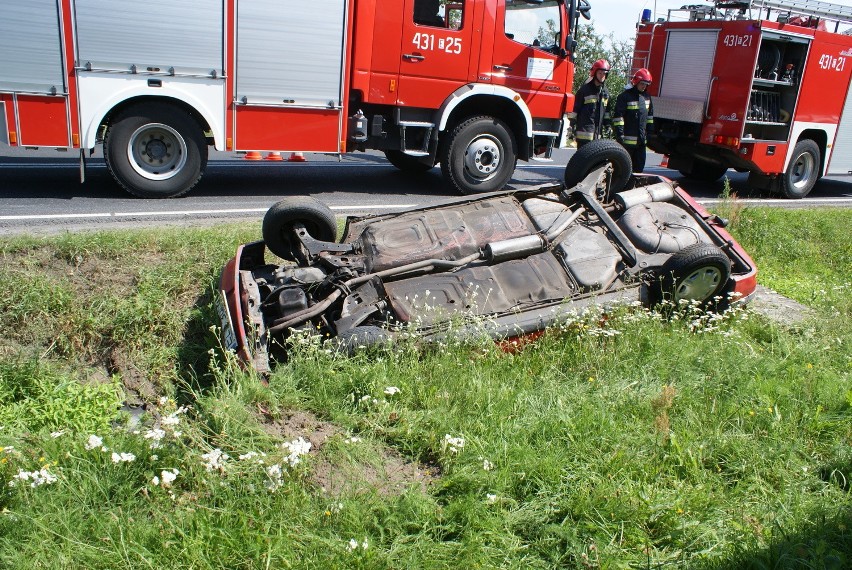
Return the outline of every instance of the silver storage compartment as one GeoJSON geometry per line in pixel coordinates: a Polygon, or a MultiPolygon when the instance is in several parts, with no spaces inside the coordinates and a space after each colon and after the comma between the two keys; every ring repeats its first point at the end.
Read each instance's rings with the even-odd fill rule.
{"type": "Polygon", "coordinates": [[[66,92],[63,70],[58,0],[31,0],[23,1],[1,0],[0,5],[0,91],[12,92],[56,94],[66,92]]]}
{"type": "Polygon", "coordinates": [[[77,24],[78,66],[95,70],[131,71],[134,65],[137,72],[171,73],[178,75],[223,75],[223,41],[224,0],[76,0],[74,4],[77,24]]]}
{"type": "Polygon", "coordinates": [[[307,2],[292,0],[239,0],[237,6],[237,101],[241,103],[307,106],[340,108],[344,60],[346,0],[314,0],[307,2]]]}

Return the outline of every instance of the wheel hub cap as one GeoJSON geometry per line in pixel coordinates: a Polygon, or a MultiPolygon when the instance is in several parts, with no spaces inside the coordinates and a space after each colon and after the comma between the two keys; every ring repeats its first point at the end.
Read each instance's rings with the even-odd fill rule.
{"type": "Polygon", "coordinates": [[[687,301],[704,301],[710,297],[716,290],[722,278],[722,273],[717,267],[703,267],[691,273],[678,284],[677,289],[675,293],[676,301],[686,300],[687,301]]]}
{"type": "Polygon", "coordinates": [[[815,164],[810,154],[803,154],[796,159],[792,172],[791,181],[793,185],[798,188],[806,186],[809,181],[812,177],[812,173],[815,167],[815,164]]]}
{"type": "Polygon", "coordinates": [[[140,127],[131,135],[127,149],[127,153],[130,165],[141,176],[150,180],[166,180],[178,174],[186,164],[187,156],[187,145],[180,133],[170,126],[160,123],[150,123],[140,127]]]}
{"type": "Polygon", "coordinates": [[[501,151],[499,145],[492,139],[483,137],[472,141],[468,147],[465,156],[465,167],[468,172],[475,177],[483,179],[488,178],[494,175],[500,167],[501,159],[501,151]]]}

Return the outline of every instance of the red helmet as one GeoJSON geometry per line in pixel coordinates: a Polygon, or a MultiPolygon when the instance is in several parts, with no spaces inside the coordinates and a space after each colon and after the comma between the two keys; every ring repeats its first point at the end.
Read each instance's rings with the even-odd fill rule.
{"type": "Polygon", "coordinates": [[[631,82],[634,86],[641,82],[646,82],[650,84],[652,81],[652,76],[648,69],[642,68],[635,72],[631,82]]]}
{"type": "Polygon", "coordinates": [[[606,59],[600,59],[595,61],[592,66],[590,72],[590,76],[594,77],[596,72],[599,70],[603,70],[607,72],[611,71],[610,70],[610,65],[606,59]]]}

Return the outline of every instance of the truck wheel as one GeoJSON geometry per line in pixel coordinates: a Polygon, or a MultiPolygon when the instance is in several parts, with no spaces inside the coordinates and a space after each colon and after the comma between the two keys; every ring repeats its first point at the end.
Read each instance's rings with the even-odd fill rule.
{"type": "Polygon", "coordinates": [[[723,176],[728,169],[727,167],[707,162],[695,160],[691,170],[678,170],[685,177],[707,182],[714,182],[723,176]]]}
{"type": "Polygon", "coordinates": [[[272,206],[265,214],[262,225],[262,235],[268,249],[274,254],[283,259],[290,261],[297,261],[297,256],[295,250],[299,243],[293,233],[293,226],[297,223],[303,224],[308,232],[313,238],[321,241],[334,242],[337,236],[337,225],[335,216],[331,209],[317,199],[307,196],[294,196],[283,199],[272,206]]]}
{"type": "Polygon", "coordinates": [[[661,278],[655,295],[656,301],[669,300],[676,304],[682,301],[696,302],[702,305],[708,304],[727,284],[731,271],[731,261],[721,249],[714,245],[699,242],[685,248],[671,256],[661,268],[661,278]]]}
{"type": "Polygon", "coordinates": [[[820,163],[820,150],[816,143],[809,139],[803,139],[796,144],[788,167],[781,179],[780,190],[782,195],[787,198],[796,199],[802,198],[809,194],[819,177],[820,163]]]}
{"type": "Polygon", "coordinates": [[[609,187],[609,195],[597,197],[603,203],[609,202],[612,194],[619,192],[625,187],[632,173],[632,161],[628,152],[617,142],[605,139],[597,139],[583,146],[575,152],[566,165],[564,180],[566,188],[570,188],[578,184],[592,171],[607,163],[612,164],[613,172],[609,187]]]}
{"type": "Polygon", "coordinates": [[[499,190],[507,183],[514,171],[517,160],[517,151],[516,142],[508,127],[501,120],[488,116],[477,116],[457,125],[442,148],[440,161],[443,175],[461,194],[469,194],[499,190]]]}
{"type": "Polygon", "coordinates": [[[388,149],[384,151],[386,157],[390,163],[400,170],[404,172],[418,173],[425,172],[433,168],[434,164],[428,161],[428,157],[419,157],[408,155],[401,151],[388,149]],[[423,158],[427,158],[427,162],[424,162],[423,158]]]}
{"type": "Polygon", "coordinates": [[[119,185],[135,196],[146,198],[167,198],[180,196],[189,191],[200,179],[206,166],[208,149],[201,127],[190,115],[179,109],[161,104],[147,104],[132,107],[118,114],[108,128],[103,145],[103,151],[108,169],[119,185]]]}

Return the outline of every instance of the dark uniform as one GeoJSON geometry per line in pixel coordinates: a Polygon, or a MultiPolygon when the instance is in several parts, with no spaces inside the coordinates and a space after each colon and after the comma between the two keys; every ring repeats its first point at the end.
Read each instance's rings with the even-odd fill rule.
{"type": "Polygon", "coordinates": [[[578,148],[602,136],[602,128],[605,121],[609,119],[607,108],[610,96],[608,90],[604,84],[596,85],[593,79],[583,84],[575,95],[574,110],[576,117],[576,128],[575,137],[578,148]]]}
{"type": "Polygon", "coordinates": [[[633,172],[642,172],[645,168],[647,140],[653,129],[653,109],[650,95],[646,92],[640,92],[636,86],[632,86],[621,93],[617,98],[612,120],[612,125],[617,141],[622,144],[631,156],[633,167],[633,172]]]}

